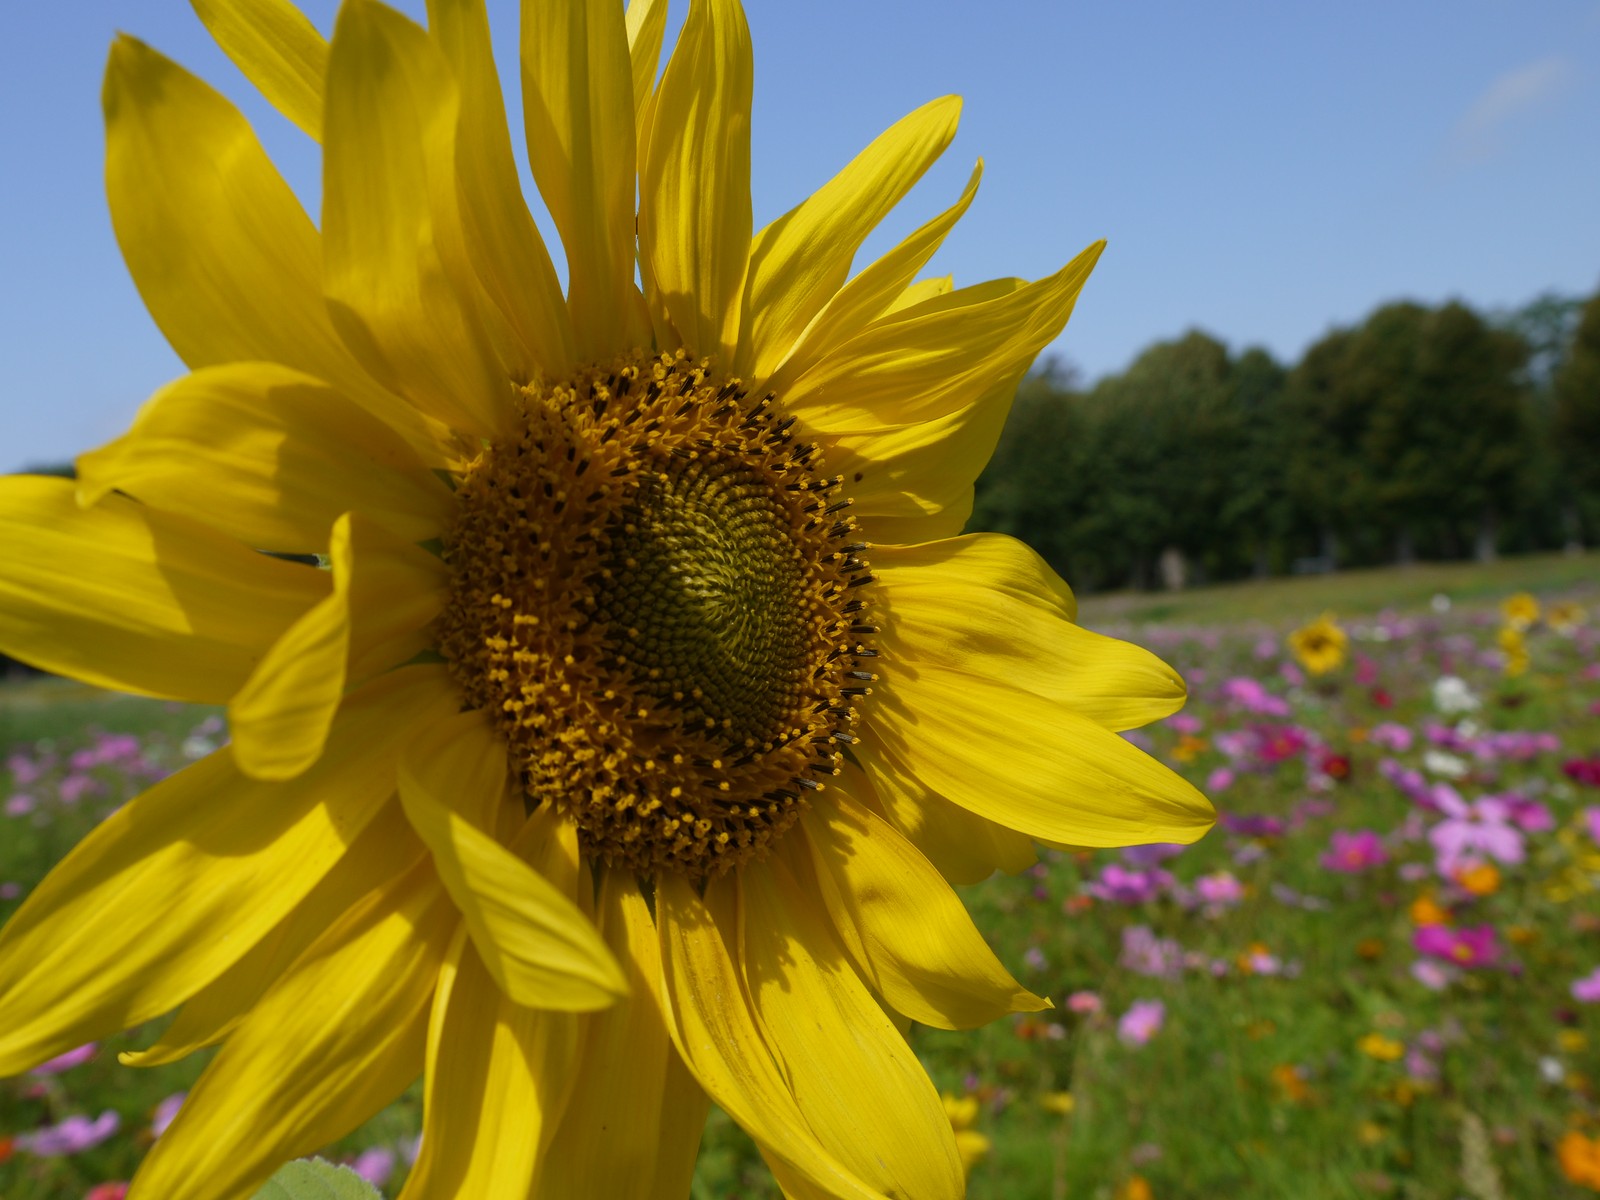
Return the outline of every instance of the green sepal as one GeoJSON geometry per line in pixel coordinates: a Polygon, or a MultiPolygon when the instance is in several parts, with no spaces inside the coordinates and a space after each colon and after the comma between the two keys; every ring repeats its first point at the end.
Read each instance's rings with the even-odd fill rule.
{"type": "Polygon", "coordinates": [[[254,1200],[381,1200],[381,1194],[354,1171],[319,1158],[287,1162],[255,1195],[254,1200]]]}

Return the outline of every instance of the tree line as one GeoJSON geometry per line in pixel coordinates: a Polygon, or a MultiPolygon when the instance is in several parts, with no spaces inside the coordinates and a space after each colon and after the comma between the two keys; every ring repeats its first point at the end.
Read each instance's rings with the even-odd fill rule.
{"type": "Polygon", "coordinates": [[[1024,379],[991,463],[980,478],[971,528],[1007,532],[1030,542],[1076,586],[1088,590],[1219,580],[1426,559],[1480,558],[1600,542],[1600,298],[1585,300],[1547,295],[1516,311],[1486,316],[1457,301],[1434,307],[1408,302],[1384,304],[1355,327],[1332,329],[1291,366],[1254,347],[1236,354],[1200,330],[1149,347],[1124,371],[1084,388],[1070,368],[1054,360],[1024,379]]]}

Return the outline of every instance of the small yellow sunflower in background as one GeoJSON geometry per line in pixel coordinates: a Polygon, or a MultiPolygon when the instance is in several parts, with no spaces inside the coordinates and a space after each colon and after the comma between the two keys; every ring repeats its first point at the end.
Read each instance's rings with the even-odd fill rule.
{"type": "Polygon", "coordinates": [[[1573,601],[1561,601],[1551,605],[1545,615],[1546,622],[1551,629],[1562,636],[1571,636],[1588,621],[1588,612],[1583,606],[1573,601]]]}
{"type": "Polygon", "coordinates": [[[1291,633],[1288,638],[1289,646],[1301,665],[1315,677],[1339,668],[1344,662],[1348,639],[1346,633],[1336,622],[1331,613],[1325,613],[1315,621],[1291,633]]]}
{"type": "Polygon", "coordinates": [[[193,372],[154,397],[124,438],[79,459],[79,481],[0,480],[0,648],[103,687],[229,705],[233,744],[140,797],[69,856],[0,934],[0,1071],[17,1071],[73,1045],[179,1008],[147,1062],[224,1045],[133,1183],[133,1200],[229,1197],[361,1122],[425,1069],[425,1137],[405,1198],[684,1196],[711,1100],[751,1133],[788,1195],[952,1197],[964,1189],[952,1124],[892,1015],[951,1029],[1042,1006],[993,957],[950,885],[1030,863],[1035,840],[1084,846],[1193,841],[1213,818],[1203,796],[1117,735],[1179,708],[1183,682],[1153,655],[1077,627],[1071,592],[1031,550],[1000,535],[958,536],[1019,378],[1064,325],[1100,246],[1038,283],[1005,280],[961,288],[917,275],[974,197],[978,170],[957,202],[854,275],[855,251],[955,135],[958,101],[936,99],[896,124],[802,204],[753,234],[749,193],[750,43],[738,0],[694,0],[663,74],[664,0],[526,0],[521,43],[526,134],[536,183],[563,241],[570,283],[565,296],[519,190],[482,0],[430,0],[427,30],[374,0],[345,0],[329,43],[285,0],[194,0],[217,40],[269,100],[324,147],[322,223],[314,227],[227,100],[134,39],[114,46],[105,89],[112,220],[145,303],[193,372]]]}
{"type": "Polygon", "coordinates": [[[1526,592],[1519,592],[1506,599],[1501,606],[1502,614],[1507,625],[1516,630],[1525,630],[1538,622],[1541,614],[1541,607],[1536,597],[1526,592]]]}

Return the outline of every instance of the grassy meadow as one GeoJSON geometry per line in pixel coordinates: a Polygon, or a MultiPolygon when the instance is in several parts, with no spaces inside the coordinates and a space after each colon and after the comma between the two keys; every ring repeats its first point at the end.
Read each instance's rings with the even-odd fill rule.
{"type": "MultiPolygon", "coordinates": [[[[1179,716],[1130,736],[1209,791],[1223,819],[1207,838],[1187,851],[1045,852],[1036,868],[964,889],[978,923],[1020,980],[1056,1007],[961,1034],[914,1028],[911,1043],[939,1085],[970,1161],[969,1193],[976,1200],[1280,1200],[1578,1198],[1600,1189],[1600,916],[1600,559],[1592,555],[1363,572],[1155,595],[1096,596],[1082,605],[1085,625],[1151,646],[1190,679],[1191,702],[1179,716]],[[1287,636],[1327,610],[1349,638],[1341,663],[1318,677],[1295,662],[1287,636]],[[1503,604],[1519,591],[1536,597],[1540,611],[1511,636],[1503,604]]],[[[94,822],[162,775],[216,748],[225,735],[219,715],[36,679],[0,685],[0,919],[94,822]]],[[[145,1028],[0,1085],[0,1200],[113,1199],[202,1066],[204,1057],[149,1071],[120,1067],[115,1053],[153,1040],[145,1028]]],[[[397,1194],[421,1119],[416,1089],[329,1152],[397,1194]]],[[[714,1111],[695,1184],[696,1200],[778,1197],[749,1140],[714,1111]]]]}

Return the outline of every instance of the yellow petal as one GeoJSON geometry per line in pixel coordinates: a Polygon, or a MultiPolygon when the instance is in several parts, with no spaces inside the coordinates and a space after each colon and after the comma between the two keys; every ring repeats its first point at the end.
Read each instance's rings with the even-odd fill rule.
{"type": "Polygon", "coordinates": [[[327,573],[262,555],[185,517],[154,510],[115,494],[89,510],[79,509],[72,480],[16,475],[0,482],[0,650],[35,666],[106,688],[208,703],[222,703],[246,680],[268,648],[299,616],[329,593],[327,573]]]}
{"type": "Polygon", "coordinates": [[[540,370],[546,377],[561,377],[570,371],[574,360],[573,332],[564,297],[545,244],[524,202],[512,149],[484,0],[428,0],[429,27],[449,60],[459,86],[461,106],[456,151],[460,207],[470,258],[483,287],[519,340],[527,375],[540,370]]]}
{"type": "Polygon", "coordinates": [[[1069,590],[1040,557],[1022,543],[1000,534],[977,534],[911,547],[875,547],[871,563],[882,588],[876,615],[883,626],[880,641],[887,661],[930,666],[996,680],[1057,702],[1114,731],[1127,730],[1168,716],[1180,709],[1187,693],[1181,676],[1154,655],[1137,645],[1088,631],[1070,621],[1063,598],[1069,590]]]}
{"type": "Polygon", "coordinates": [[[329,925],[330,915],[347,912],[412,868],[427,854],[424,846],[409,827],[397,799],[391,798],[341,857],[293,909],[245,955],[190,998],[147,1050],[119,1054],[119,1061],[125,1066],[150,1067],[174,1062],[227,1036],[329,925]]]}
{"type": "Polygon", "coordinates": [[[587,919],[559,889],[460,813],[485,811],[506,791],[508,766],[504,744],[480,714],[470,713],[420,734],[408,749],[400,764],[400,794],[409,819],[432,853],[441,878],[460,909],[484,964],[506,996],[520,1005],[585,1012],[607,1006],[627,992],[622,972],[587,919]]]}
{"type": "Polygon", "coordinates": [[[371,669],[397,665],[429,647],[425,626],[443,606],[447,573],[441,561],[354,513],[337,520],[329,543],[334,591],[307,612],[280,637],[228,705],[234,757],[246,775],[263,780],[289,780],[309,767],[321,752],[345,688],[352,660],[371,669]]]}
{"type": "Polygon", "coordinates": [[[341,8],[330,52],[326,102],[323,219],[324,283],[333,320],[351,349],[376,378],[434,418],[478,436],[493,436],[512,413],[510,382],[479,323],[475,282],[450,269],[464,253],[456,195],[455,136],[460,106],[455,82],[441,51],[423,30],[375,0],[352,0],[341,8]]]}
{"type": "Polygon", "coordinates": [[[315,140],[322,138],[323,85],[328,55],[328,45],[308,19],[288,0],[190,0],[193,7],[219,45],[276,109],[315,140]]]}
{"type": "Polygon", "coordinates": [[[219,1196],[247,1196],[285,1160],[307,1154],[350,1132],[407,1087],[422,1067],[429,1001],[455,926],[454,912],[425,862],[335,922],[237,1028],[194,1087],[174,1122],[144,1159],[129,1193],[132,1200],[207,1200],[219,1196]]]}
{"type": "Polygon", "coordinates": [[[401,1194],[401,1200],[459,1197],[475,1200],[527,1200],[543,1147],[548,1145],[572,1083],[579,1044],[579,1018],[574,1014],[534,1010],[514,1005],[500,993],[469,938],[458,938],[440,980],[430,1027],[421,1152],[401,1194]]]}
{"type": "Polygon", "coordinates": [[[951,1126],[937,1093],[913,1052],[849,964],[817,909],[816,898],[800,887],[777,857],[742,871],[744,973],[762,1034],[778,1055],[796,1102],[820,1140],[851,1171],[887,1195],[926,1198],[963,1196],[964,1181],[951,1126]]]}
{"type": "Polygon", "coordinates": [[[225,749],[161,782],[96,827],[38,887],[0,933],[0,1075],[9,1075],[80,1044],[153,1018],[176,1007],[240,959],[312,890],[373,818],[394,789],[394,757],[416,726],[441,717],[455,700],[441,667],[417,667],[383,677],[347,700],[327,753],[311,771],[289,786],[243,779],[225,749]]]}
{"type": "Polygon", "coordinates": [[[163,389],[143,408],[128,435],[77,459],[79,500],[88,506],[115,489],[153,506],[192,517],[260,549],[294,553],[325,553],[329,531],[339,514],[356,509],[413,542],[437,537],[453,516],[452,494],[400,435],[323,382],[276,364],[236,363],[199,370],[163,389]]]}
{"type": "Polygon", "coordinates": [[[748,28],[737,0],[692,0],[684,27],[659,86],[639,180],[639,244],[660,302],[692,355],[715,355],[724,363],[734,362],[751,229],[750,172],[750,120],[752,60],[748,28]]]}
{"type": "Polygon", "coordinates": [[[947,1029],[972,1028],[1012,1012],[1037,1011],[1050,1005],[1021,987],[988,948],[957,895],[927,860],[887,823],[834,787],[828,798],[802,814],[802,826],[821,897],[842,943],[861,974],[894,1010],[924,1024],[947,1029]]]}
{"type": "Polygon", "coordinates": [[[783,1069],[760,1032],[744,980],[726,941],[740,936],[734,882],[729,876],[709,884],[703,897],[682,877],[669,873],[657,879],[656,916],[664,975],[664,1014],[675,1046],[699,1083],[723,1110],[756,1139],[770,1160],[777,1159],[833,1197],[849,1200],[882,1199],[882,1192],[866,1185],[822,1145],[794,1098],[783,1069]]]}
{"type": "Polygon", "coordinates": [[[891,428],[931,420],[969,406],[998,379],[1025,367],[1064,328],[1077,297],[1104,245],[1097,242],[1054,276],[1018,288],[1003,280],[975,297],[968,288],[879,320],[793,382],[784,394],[790,410],[810,426],[828,434],[891,428]]]}
{"type": "Polygon", "coordinates": [[[606,870],[601,884],[598,919],[607,944],[626,970],[629,998],[586,1019],[582,1058],[575,1071],[575,1085],[560,1124],[545,1153],[534,1200],[561,1200],[585,1194],[613,1200],[651,1200],[688,1195],[709,1101],[672,1046],[662,1017],[660,952],[654,923],[636,880],[621,871],[606,870]]]}
{"type": "Polygon", "coordinates": [[[113,43],[103,96],[107,129],[106,181],[113,224],[127,264],[147,308],[178,355],[192,368],[238,361],[275,361],[322,379],[403,432],[413,443],[424,447],[432,435],[426,422],[378,385],[347,351],[329,318],[322,294],[322,248],[319,234],[237,110],[204,83],[140,42],[123,36],[113,43]]]}
{"type": "Polygon", "coordinates": [[[1203,835],[1215,819],[1210,803],[1189,783],[1096,722],[1057,702],[1020,689],[1004,679],[981,678],[921,662],[906,670],[886,670],[876,686],[868,736],[874,736],[932,790],[974,812],[1034,837],[1081,846],[1115,846],[1161,842],[1190,843],[1203,835]]]}
{"type": "Polygon", "coordinates": [[[981,882],[998,870],[1013,875],[1037,862],[1032,838],[951,802],[930,789],[915,773],[873,739],[863,739],[853,748],[861,763],[862,779],[853,778],[857,768],[846,763],[841,783],[849,792],[895,827],[952,883],[965,885],[981,882]]]}
{"type": "Polygon", "coordinates": [[[532,173],[561,237],[568,264],[569,304],[579,359],[601,360],[641,342],[634,321],[636,142],[632,73],[622,5],[584,0],[523,0],[521,50],[525,126],[532,173]]]}
{"type": "Polygon", "coordinates": [[[909,426],[819,438],[828,467],[845,477],[853,510],[878,543],[911,544],[955,536],[961,532],[972,512],[975,480],[987,464],[1002,431],[1017,386],[1026,368],[1020,368],[995,380],[971,405],[939,418],[909,426]]]}
{"type": "Polygon", "coordinates": [[[950,291],[950,287],[925,287],[911,282],[971,205],[981,179],[983,164],[979,159],[956,203],[912,232],[885,255],[867,266],[831,297],[765,385],[785,396],[795,380],[820,362],[836,354],[839,348],[883,315],[950,291]]]}
{"type": "Polygon", "coordinates": [[[744,306],[745,321],[737,373],[765,379],[788,354],[804,330],[845,283],[855,254],[866,237],[940,156],[956,133],[962,102],[949,95],[926,104],[892,126],[811,197],[757,233],[751,245],[744,306]]]}
{"type": "Polygon", "coordinates": [[[636,114],[642,115],[653,92],[659,67],[661,50],[663,45],[667,8],[666,0],[629,0],[625,15],[632,72],[633,91],[636,114]]]}
{"type": "Polygon", "coordinates": [[[891,313],[915,306],[925,301],[949,294],[954,289],[953,276],[947,275],[920,280],[910,284],[889,304],[884,313],[891,313]]]}

